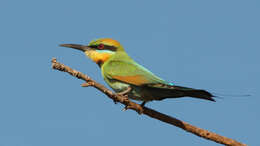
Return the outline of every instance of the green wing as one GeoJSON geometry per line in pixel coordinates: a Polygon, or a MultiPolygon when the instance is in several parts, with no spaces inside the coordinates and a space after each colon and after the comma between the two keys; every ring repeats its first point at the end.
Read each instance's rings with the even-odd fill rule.
{"type": "Polygon", "coordinates": [[[212,94],[204,90],[201,90],[190,88],[178,86],[172,85],[174,84],[169,83],[158,77],[148,70],[135,62],[132,60],[111,60],[102,66],[103,74],[104,77],[107,78],[120,81],[125,83],[143,87],[144,97],[150,97],[152,98],[148,100],[161,100],[167,98],[183,97],[186,96],[204,99],[208,100],[215,101],[212,97],[214,97],[212,94]]]}
{"type": "Polygon", "coordinates": [[[156,84],[160,83],[163,84],[167,84],[167,82],[162,79],[158,77],[148,70],[142,66],[138,64],[132,60],[125,60],[127,61],[121,60],[110,60],[102,67],[103,71],[103,75],[108,78],[113,79],[130,84],[136,85],[138,86],[148,84],[156,84]]]}

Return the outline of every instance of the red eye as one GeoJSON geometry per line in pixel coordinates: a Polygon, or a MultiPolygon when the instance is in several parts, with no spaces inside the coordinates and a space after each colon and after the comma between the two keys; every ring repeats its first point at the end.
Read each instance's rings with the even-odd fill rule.
{"type": "Polygon", "coordinates": [[[98,47],[98,49],[102,50],[103,48],[104,50],[104,44],[99,44],[98,47]]]}

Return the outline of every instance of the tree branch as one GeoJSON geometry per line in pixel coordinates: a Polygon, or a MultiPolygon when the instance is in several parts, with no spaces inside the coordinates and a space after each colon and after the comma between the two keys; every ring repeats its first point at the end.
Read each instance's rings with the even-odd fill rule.
{"type": "Polygon", "coordinates": [[[136,103],[129,100],[126,96],[119,94],[117,94],[108,89],[104,86],[102,84],[98,83],[92,79],[88,76],[65,65],[60,63],[54,58],[52,60],[52,67],[53,69],[69,73],[71,75],[87,82],[82,84],[83,87],[91,86],[97,89],[107,95],[110,99],[114,100],[114,102],[119,102],[125,105],[127,109],[131,109],[135,111],[140,114],[144,114],[150,117],[164,122],[173,125],[198,136],[215,142],[218,143],[230,146],[246,146],[246,144],[241,143],[234,140],[217,134],[200,128],[194,126],[188,123],[182,121],[175,118],[146,107],[142,107],[142,106],[136,103]]]}

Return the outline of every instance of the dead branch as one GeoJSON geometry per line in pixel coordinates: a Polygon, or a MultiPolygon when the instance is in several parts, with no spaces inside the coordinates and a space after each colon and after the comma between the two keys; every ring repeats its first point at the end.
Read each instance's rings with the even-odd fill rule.
{"type": "Polygon", "coordinates": [[[234,140],[217,134],[197,127],[185,122],[156,111],[152,109],[146,107],[142,107],[142,106],[136,103],[131,101],[125,96],[117,94],[108,89],[103,85],[95,81],[88,76],[65,65],[60,63],[54,58],[52,60],[52,67],[53,69],[69,73],[71,75],[87,82],[82,84],[83,87],[87,87],[90,86],[95,88],[107,95],[107,96],[115,102],[119,102],[125,105],[127,109],[131,109],[137,112],[137,113],[146,115],[150,117],[164,122],[173,125],[198,136],[215,142],[218,143],[230,146],[246,146],[246,144],[241,143],[234,140]]]}

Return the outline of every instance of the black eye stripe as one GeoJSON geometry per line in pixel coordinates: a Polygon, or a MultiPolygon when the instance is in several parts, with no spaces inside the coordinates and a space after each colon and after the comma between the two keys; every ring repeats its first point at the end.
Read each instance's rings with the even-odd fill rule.
{"type": "MultiPolygon", "coordinates": [[[[104,45],[104,48],[101,50],[107,50],[116,51],[118,49],[116,47],[107,45],[104,45]]],[[[98,45],[90,45],[92,46],[88,46],[91,48],[98,49],[98,45]]]]}
{"type": "Polygon", "coordinates": [[[98,47],[97,45],[91,45],[87,47],[89,47],[95,49],[99,48],[98,47]]]}
{"type": "Polygon", "coordinates": [[[104,45],[104,49],[107,50],[116,51],[118,49],[116,47],[112,46],[104,45]]]}

